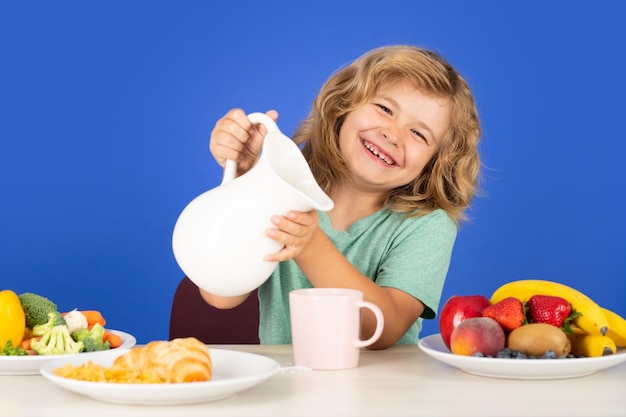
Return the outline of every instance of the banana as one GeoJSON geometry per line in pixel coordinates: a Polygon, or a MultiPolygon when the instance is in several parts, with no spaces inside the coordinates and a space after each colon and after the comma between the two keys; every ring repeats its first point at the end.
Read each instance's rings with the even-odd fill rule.
{"type": "Polygon", "coordinates": [[[577,327],[573,327],[573,332],[567,336],[571,344],[571,353],[577,356],[594,357],[605,356],[615,354],[617,349],[614,341],[610,337],[597,334],[589,334],[577,327]]]}
{"type": "Polygon", "coordinates": [[[606,335],[611,338],[615,342],[616,346],[621,347],[626,347],[626,319],[612,311],[605,308],[603,308],[606,317],[607,317],[609,325],[609,329],[606,335]]]}
{"type": "Polygon", "coordinates": [[[532,279],[527,280],[522,280],[512,281],[503,285],[496,290],[491,297],[492,305],[503,299],[509,297],[514,297],[526,302],[531,297],[538,294],[556,296],[566,299],[580,315],[574,319],[574,324],[588,334],[597,335],[606,335],[610,328],[608,320],[603,309],[597,303],[581,292],[564,284],[552,281],[532,279]]]}

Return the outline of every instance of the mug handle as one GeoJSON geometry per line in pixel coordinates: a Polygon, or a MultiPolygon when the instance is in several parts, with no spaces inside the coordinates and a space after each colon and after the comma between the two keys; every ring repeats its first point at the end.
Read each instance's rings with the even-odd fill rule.
{"type": "MultiPolygon", "coordinates": [[[[266,127],[268,131],[267,133],[274,132],[280,132],[280,131],[275,121],[265,114],[260,112],[249,113],[247,117],[254,124],[262,124],[266,127]]],[[[235,178],[236,174],[237,165],[236,161],[232,160],[227,160],[225,166],[223,177],[221,184],[227,183],[231,181],[235,178]]]]}
{"type": "Polygon", "coordinates": [[[374,343],[381,336],[384,326],[384,317],[381,310],[378,306],[373,303],[366,301],[361,300],[356,304],[360,308],[366,308],[370,310],[374,313],[377,322],[377,326],[373,335],[369,339],[365,340],[358,339],[356,342],[356,347],[360,347],[359,348],[368,346],[374,343]]]}

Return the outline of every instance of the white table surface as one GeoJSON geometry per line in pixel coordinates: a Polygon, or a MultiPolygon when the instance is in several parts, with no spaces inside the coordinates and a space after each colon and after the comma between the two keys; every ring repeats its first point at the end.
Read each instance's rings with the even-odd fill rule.
{"type": "MultiPolygon", "coordinates": [[[[342,416],[496,416],[500,417],[513,416],[626,416],[626,362],[586,377],[556,380],[519,380],[497,379],[471,375],[432,359],[415,346],[398,346],[382,351],[362,350],[359,367],[349,370],[335,371],[285,370],[254,387],[223,400],[192,405],[158,406],[121,405],[102,402],[67,391],[40,376],[0,376],[0,417],[90,416],[150,417],[169,416],[313,416],[317,417],[342,416]]],[[[271,357],[286,367],[293,365],[292,347],[288,345],[214,345],[215,348],[250,352],[271,357]]]]}

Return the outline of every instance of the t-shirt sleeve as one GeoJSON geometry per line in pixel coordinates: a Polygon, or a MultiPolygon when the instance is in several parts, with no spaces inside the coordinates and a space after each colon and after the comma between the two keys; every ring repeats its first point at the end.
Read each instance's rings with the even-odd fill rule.
{"type": "Polygon", "coordinates": [[[381,286],[396,288],[417,298],[425,305],[425,309],[421,317],[428,319],[435,319],[438,308],[450,262],[452,251],[457,233],[456,225],[446,212],[438,210],[424,216],[407,218],[387,249],[387,253],[382,262],[377,274],[376,283],[381,286]]]}

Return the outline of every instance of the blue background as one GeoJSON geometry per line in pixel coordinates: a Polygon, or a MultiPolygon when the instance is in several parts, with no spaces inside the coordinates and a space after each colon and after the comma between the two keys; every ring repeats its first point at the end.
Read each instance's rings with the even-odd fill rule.
{"type": "MultiPolygon", "coordinates": [[[[166,338],[173,292],[182,276],[171,251],[171,232],[181,209],[197,195],[219,184],[221,171],[208,152],[208,136],[216,120],[235,105],[249,111],[279,110],[279,127],[289,135],[304,117],[319,87],[332,72],[367,50],[387,44],[411,43],[437,50],[459,69],[473,88],[483,123],[484,196],[476,199],[469,213],[472,219],[459,233],[442,301],[454,294],[491,294],[502,282],[535,277],[563,282],[586,293],[602,305],[626,316],[626,305],[621,288],[626,230],[622,218],[624,188],[625,32],[623,2],[521,1],[411,1],[221,2],[96,1],[86,2],[3,2],[0,8],[0,288],[41,293],[54,300],[61,309],[99,309],[106,315],[109,327],[134,333],[140,342],[166,338]]],[[[436,321],[427,322],[423,335],[439,332],[436,321]]]]}

